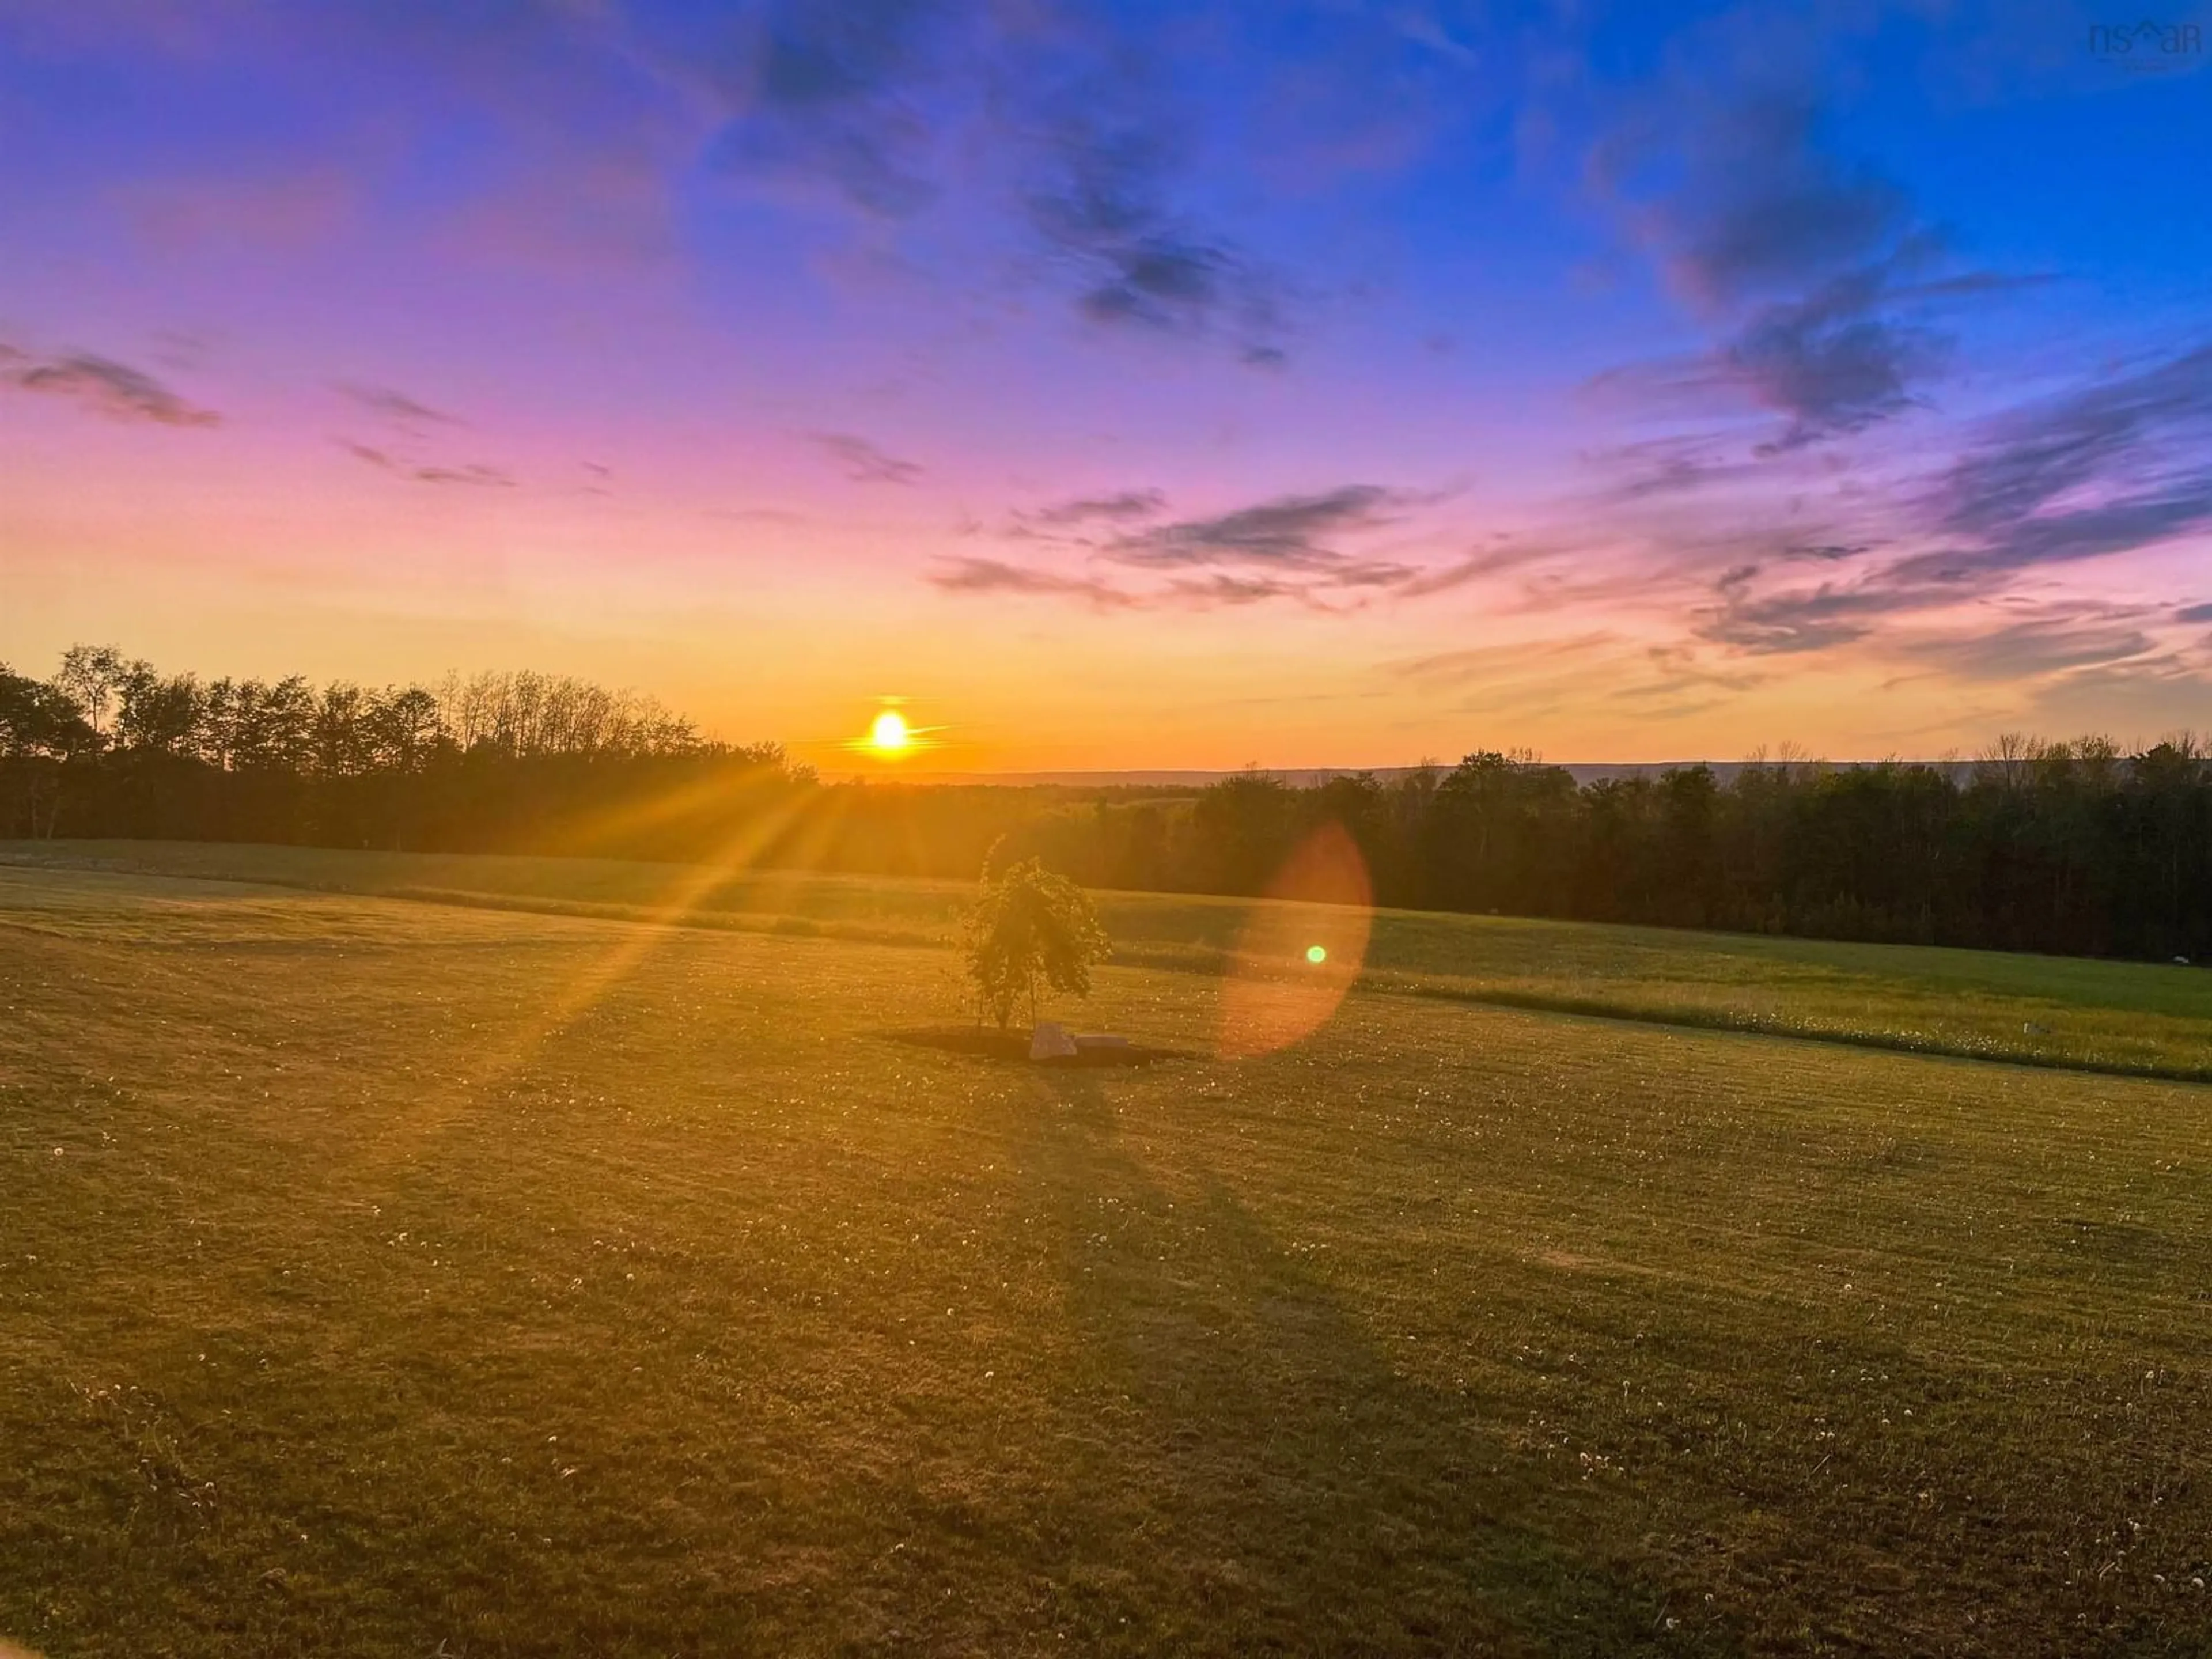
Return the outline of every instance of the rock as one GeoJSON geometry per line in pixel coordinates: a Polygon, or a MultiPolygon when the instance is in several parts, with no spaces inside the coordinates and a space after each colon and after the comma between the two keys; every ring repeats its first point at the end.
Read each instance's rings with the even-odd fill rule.
{"type": "Polygon", "coordinates": [[[1097,1033],[1093,1034],[1077,1034],[1072,1038],[1078,1052],[1097,1050],[1121,1050],[1129,1048],[1129,1040],[1127,1036],[1116,1034],[1097,1033]]]}
{"type": "Polygon", "coordinates": [[[1060,1024],[1040,1021],[1034,1028],[1029,1056],[1031,1060],[1073,1058],[1079,1053],[1076,1042],[1060,1024]]]}

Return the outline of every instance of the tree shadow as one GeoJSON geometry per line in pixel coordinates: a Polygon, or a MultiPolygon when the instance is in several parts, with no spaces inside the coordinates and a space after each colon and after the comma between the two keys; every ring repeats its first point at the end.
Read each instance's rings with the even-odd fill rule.
{"type": "Polygon", "coordinates": [[[1091,1075],[1043,1076],[1022,1158],[1064,1286],[1077,1409],[1093,1420],[1061,1480],[1067,1613],[1106,1641],[1187,1650],[1516,1651],[1577,1655],[1733,1652],[1734,1642],[1703,1620],[1670,1620],[1661,1590],[1626,1567],[1595,1559],[1575,1537],[1574,1495],[1543,1480],[1463,1399],[1410,1378],[1302,1255],[1210,1173],[1180,1206],[1120,1141],[1108,1088],[1091,1075]],[[1149,1628],[1138,1636],[1131,1597],[1140,1599],[1149,1628]]]}
{"type": "Polygon", "coordinates": [[[1029,1055],[1030,1037],[1027,1034],[971,1025],[945,1025],[888,1031],[881,1034],[890,1041],[991,1063],[1034,1067],[1042,1072],[1123,1069],[1146,1066],[1165,1060],[1194,1058],[1188,1051],[1133,1042],[1120,1046],[1085,1048],[1072,1056],[1033,1061],[1029,1055]]]}

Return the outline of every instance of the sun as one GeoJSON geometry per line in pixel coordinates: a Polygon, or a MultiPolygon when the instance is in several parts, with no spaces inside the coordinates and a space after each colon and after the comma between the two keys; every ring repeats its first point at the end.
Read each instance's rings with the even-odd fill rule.
{"type": "Polygon", "coordinates": [[[943,726],[915,724],[904,708],[907,698],[887,696],[878,699],[877,709],[862,732],[839,745],[845,750],[883,763],[897,763],[924,755],[939,746],[943,726]]]}
{"type": "Polygon", "coordinates": [[[876,716],[871,727],[867,745],[880,755],[893,756],[905,752],[912,747],[914,740],[912,731],[903,716],[896,709],[885,709],[876,716]]]}

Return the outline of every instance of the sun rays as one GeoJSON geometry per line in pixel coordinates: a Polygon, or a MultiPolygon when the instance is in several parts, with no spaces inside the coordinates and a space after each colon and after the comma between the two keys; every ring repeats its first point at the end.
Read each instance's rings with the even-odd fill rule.
{"type": "MultiPolygon", "coordinates": [[[[841,793],[795,790],[754,806],[709,855],[696,863],[672,865],[658,897],[645,906],[623,906],[605,949],[589,952],[569,976],[501,1031],[486,1033],[435,1094],[416,1106],[383,1143],[386,1161],[414,1154],[434,1142],[476,1102],[513,1083],[555,1039],[575,1024],[637,972],[659,947],[695,925],[717,892],[765,875],[796,880],[795,872],[818,867],[835,836],[846,805],[841,793]]],[[[681,816],[701,805],[696,785],[633,811],[642,820],[681,816]]]]}

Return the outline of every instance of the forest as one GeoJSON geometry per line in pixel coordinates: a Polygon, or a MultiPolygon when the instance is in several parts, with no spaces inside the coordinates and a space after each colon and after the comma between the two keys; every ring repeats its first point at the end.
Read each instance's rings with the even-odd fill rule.
{"type": "Polygon", "coordinates": [[[2191,733],[2132,749],[2100,736],[2054,741],[2002,735],[1972,763],[1825,763],[1796,757],[1584,783],[1527,753],[1491,749],[1387,778],[1353,773],[1303,787],[1253,769],[1197,790],[824,781],[777,745],[714,740],[652,699],[553,674],[489,672],[426,687],[247,681],[163,673],[111,647],[75,646],[45,680],[0,666],[0,837],[214,840],[436,851],[549,853],[968,878],[991,856],[1038,856],[1089,886],[1237,895],[1261,893],[1302,839],[1330,821],[1346,828],[1365,856],[1376,902],[1389,906],[2159,960],[2212,957],[2212,757],[2191,733]]]}

